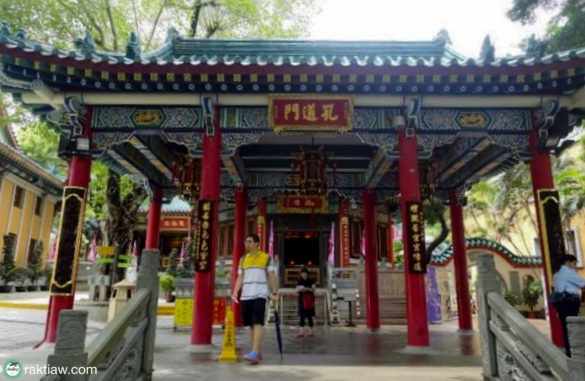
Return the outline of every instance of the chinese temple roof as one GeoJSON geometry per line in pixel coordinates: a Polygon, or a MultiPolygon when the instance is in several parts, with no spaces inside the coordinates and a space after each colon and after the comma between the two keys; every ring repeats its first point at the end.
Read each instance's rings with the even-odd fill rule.
{"type": "Polygon", "coordinates": [[[28,40],[22,31],[13,35],[5,24],[0,29],[0,80],[5,88],[16,89],[35,79],[42,80],[54,88],[65,90],[84,90],[146,92],[170,91],[175,92],[325,92],[387,94],[521,94],[547,93],[565,94],[579,88],[584,83],[585,48],[538,56],[497,57],[467,58],[458,53],[442,37],[429,41],[350,41],[274,40],[233,40],[191,39],[182,37],[175,31],[170,32],[165,43],[155,51],[142,53],[135,35],[131,35],[125,54],[99,51],[90,35],[76,41],[77,50],[68,51],[28,40]]]}
{"type": "Polygon", "coordinates": [[[63,186],[63,180],[51,174],[34,161],[16,149],[0,141],[0,167],[5,168],[19,177],[30,183],[40,187],[49,189],[53,195],[59,195],[63,186]]]}
{"type": "MultiPolygon", "coordinates": [[[[179,215],[189,215],[191,211],[191,207],[190,207],[189,203],[183,200],[177,196],[176,196],[171,199],[171,201],[167,203],[163,203],[161,210],[162,214],[179,215]]],[[[148,212],[149,205],[149,201],[147,200],[139,207],[139,213],[144,214],[148,212]]]]}

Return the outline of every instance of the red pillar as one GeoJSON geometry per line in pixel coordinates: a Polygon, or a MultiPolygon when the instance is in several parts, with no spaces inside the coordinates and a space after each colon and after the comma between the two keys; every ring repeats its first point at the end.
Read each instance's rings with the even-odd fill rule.
{"type": "Polygon", "coordinates": [[[267,231],[266,224],[267,219],[266,204],[266,199],[260,199],[257,203],[257,214],[256,233],[260,239],[260,243],[259,247],[261,251],[267,252],[267,238],[266,229],[267,231]]]}
{"type": "Polygon", "coordinates": [[[392,213],[389,209],[388,214],[387,236],[388,260],[391,269],[395,268],[394,267],[394,260],[393,241],[394,237],[393,236],[393,222],[392,213]]]}
{"type": "MultiPolygon", "coordinates": [[[[232,282],[232,292],[237,280],[239,262],[245,251],[244,242],[245,238],[246,220],[247,195],[245,189],[236,189],[235,200],[234,229],[233,244],[232,267],[232,272],[231,276],[232,282]]],[[[243,325],[241,314],[241,308],[240,303],[233,303],[231,304],[235,317],[235,327],[242,327],[243,325]]]]}
{"type": "Polygon", "coordinates": [[[211,264],[209,272],[197,272],[195,281],[194,300],[193,318],[192,327],[191,344],[196,345],[211,345],[213,317],[214,283],[216,254],[218,242],[218,230],[219,226],[218,219],[218,209],[219,199],[221,162],[220,161],[221,140],[220,119],[220,109],[216,105],[214,119],[214,135],[209,137],[207,125],[204,129],[202,169],[201,174],[201,184],[200,199],[206,199],[215,201],[213,213],[213,224],[212,231],[214,235],[210,252],[212,257],[210,259],[211,264]]]}
{"type": "MultiPolygon", "coordinates": [[[[544,273],[546,287],[545,290],[550,290],[552,274],[547,271],[550,265],[550,258],[546,257],[544,246],[545,235],[540,222],[540,209],[538,205],[537,192],[542,189],[554,189],[554,183],[551,166],[549,153],[547,152],[538,150],[538,137],[537,130],[533,130],[530,137],[531,153],[531,159],[530,163],[532,182],[539,232],[540,249],[541,249],[544,273]]],[[[551,332],[551,337],[554,344],[559,347],[564,348],[564,341],[561,324],[555,309],[554,309],[550,303],[547,305],[551,332]]],[[[549,291],[545,291],[546,296],[549,291]]]]}
{"type": "Polygon", "coordinates": [[[157,186],[154,191],[153,198],[150,203],[149,207],[147,225],[146,241],[145,245],[145,249],[159,249],[159,244],[160,222],[162,203],[162,186],[157,186]]]}
{"type": "MultiPolygon", "coordinates": [[[[60,311],[66,309],[73,309],[75,290],[74,286],[72,295],[66,296],[54,295],[50,296],[49,307],[46,330],[46,341],[50,343],[55,343],[56,339],[59,316],[60,311]]],[[[91,162],[92,160],[90,156],[73,156],[70,161],[67,185],[70,186],[88,188],[90,180],[91,162]]],[[[91,117],[92,113],[90,107],[86,117],[86,123],[85,127],[86,136],[91,136],[90,125],[91,117]]]]}
{"type": "Polygon", "coordinates": [[[419,177],[417,144],[417,140],[415,136],[406,138],[404,129],[399,134],[399,149],[400,153],[399,164],[399,183],[401,195],[401,207],[403,224],[403,237],[405,266],[404,264],[405,273],[407,306],[408,328],[408,346],[429,346],[429,335],[424,274],[412,274],[408,271],[409,265],[409,254],[408,249],[410,237],[407,230],[406,217],[406,201],[420,201],[419,177]]]}
{"type": "Polygon", "coordinates": [[[463,211],[462,205],[458,201],[454,190],[449,190],[449,197],[450,214],[452,227],[452,233],[453,253],[456,283],[456,289],[458,309],[458,321],[460,330],[473,330],[468,277],[467,261],[464,232],[463,211]]]}
{"type": "Polygon", "coordinates": [[[363,193],[364,205],[364,230],[365,245],[366,289],[367,317],[367,329],[380,329],[379,304],[377,266],[377,251],[375,201],[375,195],[372,189],[365,189],[363,193]]]}

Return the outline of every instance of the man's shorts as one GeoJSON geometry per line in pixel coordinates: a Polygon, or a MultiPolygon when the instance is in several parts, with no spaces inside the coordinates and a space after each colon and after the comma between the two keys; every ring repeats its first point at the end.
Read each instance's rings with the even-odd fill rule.
{"type": "Polygon", "coordinates": [[[257,298],[256,299],[244,300],[241,301],[242,304],[241,309],[243,321],[244,326],[264,325],[265,319],[266,298],[257,298]]]}

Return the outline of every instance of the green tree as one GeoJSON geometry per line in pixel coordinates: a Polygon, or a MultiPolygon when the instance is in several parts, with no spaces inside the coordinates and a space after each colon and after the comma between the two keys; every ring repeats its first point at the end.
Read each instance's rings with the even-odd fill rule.
{"type": "Polygon", "coordinates": [[[33,121],[20,128],[17,134],[20,147],[25,154],[27,156],[35,161],[54,175],[64,179],[67,175],[67,162],[57,156],[57,152],[59,140],[59,134],[44,121],[33,121]]]}
{"type": "Polygon", "coordinates": [[[549,22],[545,37],[548,43],[548,50],[552,52],[562,50],[572,49],[585,46],[585,5],[582,0],[514,0],[512,8],[506,13],[511,20],[525,24],[534,22],[536,18],[536,11],[540,9],[545,9],[556,13],[549,22]]]}
{"type": "Polygon", "coordinates": [[[29,257],[27,268],[28,266],[31,281],[33,285],[36,285],[36,281],[38,280],[41,275],[41,259],[43,248],[43,244],[41,240],[36,243],[30,258],[29,257]]]}
{"type": "Polygon", "coordinates": [[[5,288],[11,280],[12,282],[15,278],[15,269],[16,267],[13,254],[13,249],[14,243],[13,236],[9,234],[5,234],[3,237],[2,260],[0,267],[0,275],[3,279],[5,288]]]}
{"type": "Polygon", "coordinates": [[[175,248],[174,247],[169,255],[169,262],[166,273],[174,277],[178,276],[177,275],[177,262],[178,256],[177,249],[175,248]]]}
{"type": "MultiPolygon", "coordinates": [[[[45,0],[41,2],[34,0],[0,0],[0,13],[4,19],[9,21],[13,29],[25,28],[29,38],[64,48],[70,48],[70,42],[89,31],[93,37],[98,49],[105,51],[120,51],[124,49],[125,42],[131,31],[135,31],[142,51],[151,51],[165,41],[165,31],[173,24],[186,35],[193,37],[283,37],[288,38],[301,36],[306,33],[311,14],[316,12],[315,0],[102,0],[45,0]]],[[[93,165],[91,186],[89,202],[95,217],[107,216],[106,233],[107,241],[125,251],[129,248],[131,237],[137,219],[136,212],[147,195],[141,184],[132,182],[111,170],[105,170],[103,166],[93,165]]]]}

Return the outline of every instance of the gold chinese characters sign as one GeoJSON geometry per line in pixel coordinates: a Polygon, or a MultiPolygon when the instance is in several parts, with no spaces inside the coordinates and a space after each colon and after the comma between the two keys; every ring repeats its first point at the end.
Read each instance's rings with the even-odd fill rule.
{"type": "Polygon", "coordinates": [[[329,210],[327,198],[322,196],[279,196],[277,199],[277,213],[285,213],[312,214],[316,213],[321,214],[327,214],[329,210]]]}
{"type": "Polygon", "coordinates": [[[194,261],[195,271],[202,272],[210,271],[212,256],[213,229],[214,213],[214,202],[211,200],[200,200],[198,206],[198,212],[199,220],[197,228],[198,232],[196,240],[195,255],[194,261]]]}
{"type": "Polygon", "coordinates": [[[351,130],[353,117],[353,98],[350,96],[306,96],[284,95],[275,95],[270,97],[269,104],[269,112],[270,128],[278,132],[299,130],[308,131],[330,131],[345,132],[351,130]]]}
{"type": "Polygon", "coordinates": [[[407,250],[409,273],[426,273],[424,229],[424,220],[422,206],[422,202],[418,201],[408,201],[406,204],[406,223],[408,239],[407,238],[408,244],[407,250]]]}
{"type": "Polygon", "coordinates": [[[56,253],[50,287],[50,294],[55,295],[64,296],[73,295],[77,278],[78,260],[83,228],[83,219],[85,207],[86,189],[81,187],[68,186],[64,188],[63,193],[59,231],[56,248],[56,253]]]}
{"type": "MultiPolygon", "coordinates": [[[[542,231],[542,243],[544,262],[546,266],[545,270],[550,281],[553,276],[553,270],[560,267],[562,258],[566,253],[566,249],[564,243],[564,239],[561,220],[559,196],[558,190],[550,189],[541,189],[537,191],[537,196],[539,211],[540,224],[542,231]]],[[[553,292],[549,281],[548,290],[544,291],[547,293],[553,292]]]]}

